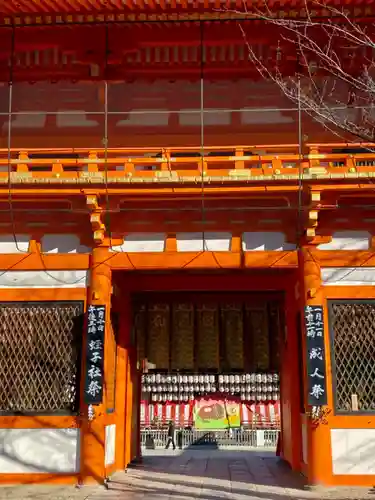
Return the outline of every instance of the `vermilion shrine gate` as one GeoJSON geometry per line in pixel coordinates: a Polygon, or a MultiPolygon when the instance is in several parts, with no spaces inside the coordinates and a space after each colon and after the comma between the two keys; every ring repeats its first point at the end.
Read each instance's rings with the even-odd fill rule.
{"type": "MultiPolygon", "coordinates": [[[[253,373],[280,376],[280,387],[270,389],[268,398],[280,400],[281,422],[280,454],[295,471],[303,472],[311,483],[334,485],[372,485],[375,472],[371,448],[375,433],[374,348],[375,280],[373,179],[375,170],[373,144],[349,144],[360,152],[348,153],[348,136],[341,139],[297,110],[272,83],[263,80],[250,60],[239,22],[264,60],[277,61],[286,76],[295,73],[296,57],[284,44],[281,55],[278,31],[259,20],[240,18],[241,2],[132,1],[108,0],[9,0],[0,7],[0,317],[1,374],[0,421],[4,443],[0,457],[0,480],[7,483],[46,480],[73,482],[103,481],[114,471],[126,467],[139,453],[141,370],[145,358],[155,364],[159,375],[175,377],[196,373],[200,394],[222,374],[231,374],[242,404],[255,404],[259,391],[240,376],[253,373]]],[[[285,5],[279,15],[299,16],[301,5],[285,5]]],[[[355,6],[356,17],[371,16],[371,7],[355,6]]]]}

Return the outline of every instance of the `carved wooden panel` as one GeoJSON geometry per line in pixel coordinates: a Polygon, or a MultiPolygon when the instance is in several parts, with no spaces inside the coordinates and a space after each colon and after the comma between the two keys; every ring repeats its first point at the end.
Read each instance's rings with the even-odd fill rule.
{"type": "Polygon", "coordinates": [[[147,351],[149,362],[156,364],[156,368],[159,370],[169,369],[169,331],[170,323],[169,319],[170,313],[170,308],[169,304],[150,304],[148,308],[148,347],[147,351]]]}
{"type": "Polygon", "coordinates": [[[137,344],[137,359],[142,362],[147,356],[147,313],[145,304],[137,304],[136,307],[134,317],[134,325],[135,337],[137,344]]]}
{"type": "Polygon", "coordinates": [[[270,363],[269,335],[268,326],[268,316],[266,307],[255,307],[247,304],[246,309],[246,317],[248,333],[251,337],[250,347],[252,351],[251,355],[252,363],[252,370],[268,370],[270,363]]]}
{"type": "Polygon", "coordinates": [[[147,328],[147,323],[146,308],[144,304],[137,304],[134,316],[134,323],[135,335],[137,346],[137,358],[141,363],[147,356],[146,348],[147,328]]]}
{"type": "Polygon", "coordinates": [[[242,306],[239,302],[233,304],[224,304],[221,309],[223,336],[224,345],[222,350],[223,352],[224,370],[239,369],[244,369],[243,344],[243,313],[242,306]]]}
{"type": "Polygon", "coordinates": [[[269,321],[268,321],[270,341],[270,369],[273,371],[279,371],[280,367],[280,359],[281,337],[281,332],[284,327],[281,314],[280,308],[278,303],[273,303],[275,304],[270,304],[269,311],[269,321]]]}
{"type": "Polygon", "coordinates": [[[194,370],[194,308],[192,303],[176,303],[173,305],[172,320],[172,333],[171,368],[174,370],[194,370]]]}
{"type": "Polygon", "coordinates": [[[210,303],[197,306],[197,365],[198,369],[218,369],[219,365],[219,315],[218,304],[210,303]]]}

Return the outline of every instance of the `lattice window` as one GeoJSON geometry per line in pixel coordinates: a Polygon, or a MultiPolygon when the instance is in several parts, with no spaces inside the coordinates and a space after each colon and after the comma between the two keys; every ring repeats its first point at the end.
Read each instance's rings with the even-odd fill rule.
{"type": "Polygon", "coordinates": [[[0,412],[21,413],[77,412],[79,405],[79,380],[83,321],[82,320],[83,307],[81,302],[20,303],[0,303],[0,412]]]}
{"type": "Polygon", "coordinates": [[[335,379],[335,389],[336,411],[348,412],[356,409],[358,404],[358,410],[364,412],[375,411],[375,302],[366,303],[354,301],[338,302],[331,302],[330,306],[331,324],[331,334],[333,338],[333,372],[335,379]]]}

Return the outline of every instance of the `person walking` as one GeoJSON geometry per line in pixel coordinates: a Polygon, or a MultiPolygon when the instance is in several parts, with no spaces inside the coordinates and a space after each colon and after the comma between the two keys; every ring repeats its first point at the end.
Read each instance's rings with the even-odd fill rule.
{"type": "Polygon", "coordinates": [[[165,450],[166,448],[167,450],[172,442],[173,448],[174,451],[176,449],[175,440],[175,426],[173,421],[170,421],[168,427],[168,438],[166,446],[165,450]]]}

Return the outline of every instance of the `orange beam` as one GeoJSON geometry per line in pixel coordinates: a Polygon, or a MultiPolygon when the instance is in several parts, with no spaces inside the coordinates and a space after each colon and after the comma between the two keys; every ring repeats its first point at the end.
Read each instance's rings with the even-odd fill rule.
{"type": "Polygon", "coordinates": [[[311,249],[311,253],[316,261],[320,264],[321,267],[375,267],[375,253],[372,251],[366,251],[346,250],[334,251],[311,249]]]}
{"type": "Polygon", "coordinates": [[[244,253],[220,252],[179,252],[169,253],[165,252],[161,253],[120,253],[114,253],[110,261],[110,264],[113,270],[157,270],[214,269],[268,268],[292,268],[297,266],[297,257],[296,252],[248,252],[244,253]]]}
{"type": "MultiPolygon", "coordinates": [[[[241,252],[210,252],[185,252],[137,253],[113,252],[108,255],[108,265],[115,270],[144,270],[161,269],[166,270],[216,268],[292,268],[297,266],[297,257],[295,251],[267,251],[241,252]]],[[[6,254],[0,255],[0,269],[7,270],[60,270],[89,269],[89,254],[45,254],[42,259],[38,253],[29,253],[24,255],[16,254],[6,254]]],[[[312,254],[321,267],[375,267],[375,253],[371,251],[354,251],[346,250],[334,251],[311,249],[312,254]]]]}
{"type": "Polygon", "coordinates": [[[62,270],[84,270],[89,268],[89,254],[45,254],[42,256],[37,253],[27,253],[23,254],[4,254],[0,255],[0,269],[5,270],[62,270]]]}

